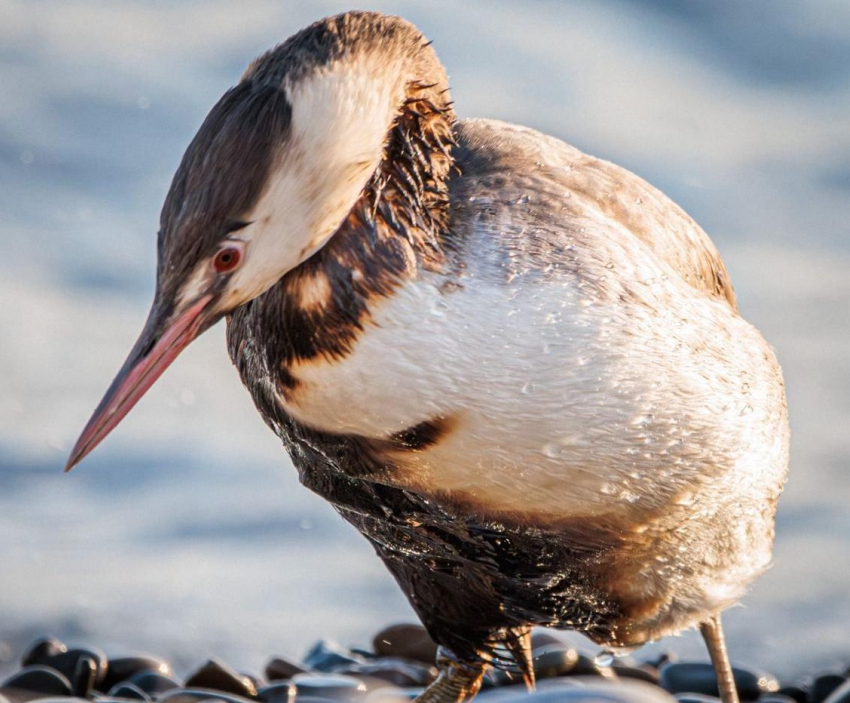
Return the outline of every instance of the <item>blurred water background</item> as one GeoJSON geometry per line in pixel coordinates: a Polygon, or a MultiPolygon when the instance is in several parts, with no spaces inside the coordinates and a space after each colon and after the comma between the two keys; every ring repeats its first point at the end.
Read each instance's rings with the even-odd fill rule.
{"type": "MultiPolygon", "coordinates": [[[[26,639],[46,631],[116,651],[152,650],[180,663],[218,654],[234,665],[257,668],[271,651],[299,656],[315,637],[332,636],[346,644],[363,643],[387,621],[413,618],[406,602],[365,541],[301,486],[279,442],[264,426],[227,360],[220,326],[193,345],[95,454],[69,476],[59,473],[69,449],[134,341],[152,296],[158,210],[185,147],[211,105],[239,76],[250,59],[317,18],[352,8],[339,1],[268,1],[0,0],[0,557],[0,668],[8,666],[26,639]]],[[[777,348],[785,370],[793,427],[792,474],[779,513],[775,567],[725,619],[733,658],[790,674],[850,661],[850,105],[850,4],[844,0],[593,0],[514,2],[373,2],[368,7],[408,17],[430,36],[449,70],[459,115],[497,117],[542,129],[643,175],[683,205],[715,239],[731,271],[743,312],[777,348]]],[[[687,655],[705,656],[695,635],[662,643],[687,655]]]]}

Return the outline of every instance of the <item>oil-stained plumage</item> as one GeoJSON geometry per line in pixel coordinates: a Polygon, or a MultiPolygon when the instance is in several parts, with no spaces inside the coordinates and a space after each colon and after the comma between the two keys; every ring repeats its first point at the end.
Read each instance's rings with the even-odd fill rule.
{"type": "Polygon", "coordinates": [[[143,334],[72,452],[68,469],[94,448],[192,339],[225,316],[229,354],[267,424],[282,438],[304,485],[325,498],[371,542],[440,646],[441,677],[420,698],[444,703],[473,696],[487,667],[511,656],[532,686],[528,632],[533,625],[577,629],[612,651],[699,625],[709,646],[726,703],[736,699],[718,617],[770,563],[775,505],[785,480],[788,433],[782,375],[770,346],[739,314],[727,270],[707,235],[667,197],[635,175],[530,129],[493,121],[456,119],[443,66],[416,28],[399,18],[357,12],[321,20],[259,58],[214,107],[186,152],[163,208],[155,302],[143,334]]]}

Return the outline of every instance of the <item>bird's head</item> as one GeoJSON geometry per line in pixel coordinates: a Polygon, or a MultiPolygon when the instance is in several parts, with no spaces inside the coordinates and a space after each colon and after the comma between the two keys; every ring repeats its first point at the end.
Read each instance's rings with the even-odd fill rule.
{"type": "Polygon", "coordinates": [[[374,13],[348,13],[313,24],[252,63],[237,86],[228,91],[212,109],[189,146],[173,180],[161,214],[155,298],[143,331],[71,453],[66,471],[83,459],[122,419],[175,358],[196,337],[232,311],[260,295],[325,244],[351,210],[383,159],[388,134],[404,103],[407,85],[433,82],[435,95],[443,95],[447,81],[442,67],[418,30],[403,20],[374,13]]]}

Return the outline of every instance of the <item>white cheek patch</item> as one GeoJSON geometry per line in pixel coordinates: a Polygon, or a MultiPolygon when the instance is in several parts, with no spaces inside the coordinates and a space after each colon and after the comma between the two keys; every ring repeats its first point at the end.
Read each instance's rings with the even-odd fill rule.
{"type": "Polygon", "coordinates": [[[379,58],[367,55],[342,60],[282,87],[293,110],[290,132],[270,173],[262,195],[252,211],[244,217],[253,223],[242,235],[249,243],[244,264],[233,276],[232,282],[245,301],[263,292],[283,275],[321,248],[340,225],[353,206],[380,162],[388,132],[403,97],[404,83],[397,78],[404,73],[399,65],[383,65],[379,58]]]}

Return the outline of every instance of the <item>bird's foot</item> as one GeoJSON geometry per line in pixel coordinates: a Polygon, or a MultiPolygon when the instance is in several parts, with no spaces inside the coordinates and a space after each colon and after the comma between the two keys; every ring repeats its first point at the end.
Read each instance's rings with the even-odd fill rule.
{"type": "Polygon", "coordinates": [[[505,640],[505,647],[512,656],[523,678],[524,683],[529,691],[534,691],[536,687],[535,673],[533,667],[531,644],[531,627],[526,627],[509,632],[505,640]]]}
{"type": "Polygon", "coordinates": [[[416,698],[414,703],[463,703],[472,699],[479,690],[484,675],[489,665],[485,660],[467,661],[460,660],[448,649],[440,647],[436,661],[439,672],[437,679],[424,691],[416,698]]]}

